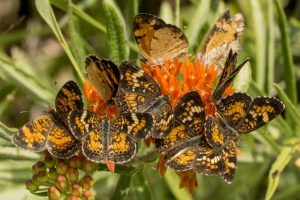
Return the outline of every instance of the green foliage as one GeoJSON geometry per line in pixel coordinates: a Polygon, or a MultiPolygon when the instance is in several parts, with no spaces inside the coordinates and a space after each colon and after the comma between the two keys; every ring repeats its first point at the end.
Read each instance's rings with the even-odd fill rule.
{"type": "MultiPolygon", "coordinates": [[[[238,147],[244,156],[238,156],[238,167],[232,184],[228,185],[219,177],[212,177],[197,175],[198,185],[191,197],[185,188],[179,189],[180,177],[169,169],[164,177],[160,177],[158,172],[136,160],[129,166],[117,166],[114,174],[110,173],[103,163],[93,177],[96,182],[93,188],[96,199],[186,199],[299,199],[300,178],[299,169],[294,164],[294,160],[299,157],[299,123],[300,119],[298,97],[296,84],[299,77],[299,44],[300,26],[298,13],[300,5],[298,1],[287,0],[283,1],[273,0],[230,1],[228,5],[221,1],[191,1],[181,6],[180,1],[176,0],[173,6],[167,1],[163,1],[163,7],[152,7],[157,12],[171,20],[166,22],[176,24],[185,32],[190,44],[188,52],[193,56],[218,16],[228,7],[232,15],[240,11],[245,16],[245,29],[241,44],[241,53],[238,64],[246,58],[250,58],[250,65],[241,70],[234,84],[238,91],[246,91],[254,97],[262,95],[277,96],[287,105],[284,117],[279,117],[263,128],[243,137],[243,141],[238,147]],[[292,2],[298,5],[293,8],[285,6],[292,2]],[[248,79],[251,75],[253,79],[249,87],[248,79]],[[295,16],[287,14],[295,12],[295,16]]],[[[25,190],[25,181],[31,178],[29,172],[31,167],[38,158],[37,154],[15,148],[10,142],[11,136],[30,119],[40,115],[38,108],[43,109],[54,104],[56,92],[67,80],[74,79],[82,86],[85,79],[84,58],[89,52],[101,58],[109,58],[118,64],[125,59],[138,59],[138,50],[132,32],[132,19],[137,14],[138,2],[141,8],[145,8],[144,1],[131,0],[127,1],[83,1],[37,0],[27,2],[30,14],[22,27],[16,27],[3,32],[0,39],[0,146],[1,169],[0,174],[0,199],[42,199],[25,190]],[[20,114],[20,111],[30,111],[25,114],[20,114]],[[54,81],[59,81],[56,87],[54,81]],[[26,23],[31,24],[25,28],[26,23]]],[[[150,151],[154,152],[153,148],[147,149],[140,143],[138,155],[147,157],[150,151]]],[[[151,166],[156,166],[156,154],[147,160],[151,166]]]]}

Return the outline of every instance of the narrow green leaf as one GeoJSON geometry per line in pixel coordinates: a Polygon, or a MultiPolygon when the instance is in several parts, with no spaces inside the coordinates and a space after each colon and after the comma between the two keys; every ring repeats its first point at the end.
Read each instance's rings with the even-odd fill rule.
{"type": "Polygon", "coordinates": [[[136,60],[138,59],[138,55],[139,49],[138,51],[137,45],[134,45],[135,43],[135,38],[133,32],[133,21],[134,17],[138,14],[138,0],[129,0],[128,13],[128,24],[130,28],[130,37],[129,35],[130,40],[127,42],[131,43],[134,46],[135,50],[129,45],[129,46],[133,51],[130,52],[130,55],[129,60],[136,60]]]}
{"type": "MultiPolygon", "coordinates": [[[[31,99],[40,104],[44,106],[52,105],[52,101],[54,98],[54,94],[49,91],[54,88],[49,87],[49,84],[44,80],[42,81],[40,76],[39,76],[37,72],[33,72],[33,69],[29,69],[28,74],[22,67],[17,65],[5,55],[0,55],[0,59],[1,71],[0,75],[2,76],[1,78],[7,82],[12,84],[16,86],[20,89],[25,93],[30,96],[31,99]]],[[[29,67],[30,66],[23,62],[24,66],[25,66],[29,67]]],[[[22,59],[22,56],[19,58],[22,59]]]]}
{"type": "Polygon", "coordinates": [[[265,87],[266,89],[266,93],[269,94],[271,93],[271,89],[274,81],[274,70],[275,54],[274,56],[275,48],[274,28],[274,21],[273,17],[274,15],[273,4],[273,0],[268,0],[268,4],[267,8],[268,14],[267,33],[268,34],[267,41],[267,58],[266,79],[266,83],[265,87]]]}
{"type": "Polygon", "coordinates": [[[276,84],[274,84],[275,87],[281,100],[283,101],[286,107],[286,111],[290,113],[290,115],[294,122],[294,124],[298,124],[298,123],[300,120],[300,114],[298,110],[294,104],[292,102],[290,98],[288,98],[287,94],[283,91],[281,87],[280,87],[276,84]]]}
{"type": "Polygon", "coordinates": [[[170,3],[171,2],[166,1],[164,1],[161,3],[159,15],[165,22],[170,24],[174,24],[174,12],[170,3]]]}
{"type": "MultiPolygon", "coordinates": [[[[72,8],[74,15],[82,19],[93,26],[97,29],[103,33],[106,33],[106,29],[104,25],[101,24],[96,20],[85,13],[82,9],[77,6],[73,4],[72,3],[72,8]]],[[[66,5],[65,1],[57,0],[50,0],[51,4],[55,6],[64,11],[67,11],[67,3],[66,5]]]]}
{"type": "Polygon", "coordinates": [[[175,17],[174,24],[178,27],[180,27],[181,26],[180,21],[180,0],[175,0],[175,17]]]}
{"type": "Polygon", "coordinates": [[[153,199],[152,194],[150,190],[148,182],[145,178],[143,173],[141,172],[137,173],[132,177],[132,182],[133,184],[136,197],[136,199],[140,199],[149,200],[153,199]]]}
{"type": "Polygon", "coordinates": [[[117,7],[113,5],[110,1],[106,1],[104,2],[104,6],[106,21],[106,25],[108,40],[108,44],[109,54],[110,52],[109,58],[116,63],[120,63],[124,60],[128,59],[128,52],[126,40],[124,25],[124,20],[122,20],[120,12],[117,7]]]}
{"type": "Polygon", "coordinates": [[[236,92],[246,92],[248,89],[251,83],[252,77],[252,73],[250,65],[250,62],[248,61],[239,72],[236,76],[234,80],[233,87],[234,88],[236,89],[236,92]]]}
{"type": "Polygon", "coordinates": [[[77,63],[82,73],[83,72],[85,71],[85,67],[84,62],[86,54],[84,50],[84,46],[80,36],[80,30],[79,26],[78,21],[74,18],[72,8],[72,0],[68,0],[68,12],[69,18],[68,23],[69,27],[70,37],[72,45],[71,44],[71,49],[73,53],[77,63]]]}
{"type": "Polygon", "coordinates": [[[6,141],[11,141],[11,136],[17,132],[19,130],[16,128],[10,128],[6,126],[0,121],[0,138],[4,139],[6,141]]]}
{"type": "MultiPolygon", "coordinates": [[[[188,39],[190,43],[190,44],[195,43],[195,42],[197,39],[199,32],[203,26],[206,21],[207,21],[207,17],[209,13],[210,9],[211,0],[203,0],[199,1],[194,13],[194,14],[191,18],[190,22],[187,26],[187,30],[186,30],[185,34],[188,39]]],[[[188,50],[189,52],[192,48],[191,44],[190,46],[189,45],[188,50]]]]}
{"type": "Polygon", "coordinates": [[[293,63],[292,55],[291,51],[289,34],[288,33],[288,29],[287,20],[282,6],[280,0],[276,0],[272,2],[274,2],[278,15],[278,22],[281,35],[282,52],[284,60],[284,76],[285,84],[289,87],[286,87],[285,91],[291,102],[295,105],[297,104],[296,79],[295,81],[295,69],[293,63]]]}
{"type": "Polygon", "coordinates": [[[52,30],[55,35],[64,49],[69,58],[73,65],[76,71],[80,78],[82,84],[85,79],[72,54],[62,34],[58,24],[55,17],[52,9],[50,4],[48,0],[37,0],[35,1],[36,7],[39,13],[49,26],[52,30]]]}
{"type": "Polygon", "coordinates": [[[112,197],[109,199],[114,200],[120,200],[124,199],[127,195],[130,187],[131,180],[131,176],[120,175],[119,180],[114,193],[112,197]]]}
{"type": "Polygon", "coordinates": [[[266,52],[266,33],[265,26],[262,9],[258,0],[252,0],[250,1],[252,16],[253,32],[255,39],[255,47],[256,47],[255,51],[256,55],[255,56],[256,60],[255,67],[253,70],[254,74],[253,73],[253,78],[257,83],[260,88],[264,88],[265,79],[266,75],[266,52]]]}
{"type": "Polygon", "coordinates": [[[269,172],[269,182],[265,199],[267,200],[271,199],[274,193],[275,192],[279,182],[280,176],[286,165],[288,164],[292,157],[296,149],[296,144],[298,141],[298,139],[296,138],[292,138],[288,140],[287,145],[282,148],[281,152],[278,156],[276,160],[273,164],[270,171],[269,172]]]}

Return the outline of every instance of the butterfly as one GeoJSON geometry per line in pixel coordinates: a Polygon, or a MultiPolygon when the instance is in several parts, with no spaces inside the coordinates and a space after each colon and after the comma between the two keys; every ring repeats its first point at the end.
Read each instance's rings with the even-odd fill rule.
{"type": "Polygon", "coordinates": [[[93,55],[88,55],[85,60],[86,66],[87,75],[93,86],[96,88],[100,95],[102,99],[107,101],[108,105],[112,105],[114,101],[113,100],[116,94],[118,88],[120,75],[118,66],[114,63],[108,59],[104,59],[100,60],[100,59],[93,55]]]}
{"type": "Polygon", "coordinates": [[[58,158],[65,159],[70,157],[76,153],[80,146],[79,142],[72,134],[69,129],[68,124],[67,118],[70,111],[77,109],[83,109],[83,104],[82,95],[80,90],[77,84],[73,81],[68,81],[59,91],[56,97],[55,104],[56,110],[52,108],[48,107],[48,115],[42,116],[28,122],[22,127],[19,129],[12,139],[13,144],[21,148],[35,152],[39,152],[47,149],[54,156],[58,158]]]}
{"type": "Polygon", "coordinates": [[[201,47],[197,52],[197,56],[200,60],[204,61],[206,66],[208,66],[212,63],[215,63],[217,69],[219,67],[219,74],[222,72],[226,58],[230,50],[239,54],[240,50],[239,40],[240,40],[243,34],[244,28],[244,19],[241,13],[239,13],[230,18],[230,13],[227,9],[219,18],[206,37],[201,47]]]}
{"type": "Polygon", "coordinates": [[[200,95],[195,91],[190,91],[182,96],[179,101],[176,105],[174,109],[175,125],[171,133],[167,136],[163,138],[155,139],[155,143],[157,151],[162,154],[166,154],[163,159],[169,159],[165,165],[176,171],[185,171],[191,169],[191,166],[195,158],[197,149],[201,141],[201,133],[203,130],[205,118],[205,114],[203,104],[200,95]]]}
{"type": "Polygon", "coordinates": [[[246,59],[237,67],[236,68],[236,63],[238,58],[238,54],[237,53],[230,50],[225,63],[224,68],[222,72],[221,76],[217,85],[213,92],[213,93],[210,99],[211,102],[216,104],[222,97],[224,93],[227,88],[231,83],[235,77],[242,68],[249,60],[250,59],[246,59]]]}
{"type": "Polygon", "coordinates": [[[235,174],[236,164],[236,147],[234,142],[240,141],[240,135],[251,132],[261,127],[269,122],[279,115],[285,108],[284,104],[276,98],[272,97],[263,96],[252,99],[250,96],[245,93],[235,93],[221,99],[219,103],[216,106],[217,110],[215,114],[216,118],[209,116],[207,117],[205,125],[205,135],[208,143],[217,151],[222,154],[223,160],[227,169],[225,171],[222,175],[225,181],[229,183],[233,180],[235,174]]]}
{"type": "Polygon", "coordinates": [[[70,112],[68,120],[69,120],[70,128],[72,132],[77,139],[83,139],[82,146],[83,153],[90,161],[105,163],[107,160],[118,164],[129,162],[135,154],[136,150],[136,142],[143,140],[149,137],[153,126],[153,119],[151,115],[147,113],[125,113],[118,116],[111,120],[107,115],[102,119],[95,113],[82,110],[75,110],[70,112]]]}
{"type": "Polygon", "coordinates": [[[116,95],[115,100],[116,105],[121,112],[142,112],[149,113],[154,116],[155,124],[151,135],[155,138],[162,138],[167,136],[171,131],[174,126],[174,116],[172,107],[168,100],[170,99],[169,95],[161,95],[159,85],[146,73],[140,68],[135,65],[129,61],[124,61],[119,65],[120,74],[120,78],[119,87],[116,95]]]}
{"type": "Polygon", "coordinates": [[[151,64],[163,64],[167,60],[182,56],[184,53],[184,51],[189,45],[187,37],[184,34],[179,28],[175,26],[170,24],[166,24],[163,20],[151,14],[142,13],[135,16],[133,23],[134,34],[136,42],[140,51],[146,60],[151,64]]]}

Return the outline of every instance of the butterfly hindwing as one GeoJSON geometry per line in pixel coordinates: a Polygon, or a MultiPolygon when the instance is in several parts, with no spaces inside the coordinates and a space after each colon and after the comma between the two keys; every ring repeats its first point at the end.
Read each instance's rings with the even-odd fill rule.
{"type": "Polygon", "coordinates": [[[170,24],[166,24],[162,19],[150,14],[142,13],[135,16],[133,23],[134,34],[136,42],[143,56],[152,64],[161,64],[167,60],[172,59],[182,54],[184,50],[189,46],[188,41],[186,37],[182,31],[177,27],[170,24]]]}

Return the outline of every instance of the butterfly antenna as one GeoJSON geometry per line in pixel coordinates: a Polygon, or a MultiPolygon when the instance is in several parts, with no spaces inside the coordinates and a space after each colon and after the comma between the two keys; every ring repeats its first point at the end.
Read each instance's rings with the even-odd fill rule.
{"type": "MultiPolygon", "coordinates": [[[[48,111],[48,107],[47,109],[43,108],[39,109],[38,109],[27,111],[20,111],[21,114],[26,113],[32,112],[35,111],[42,111],[40,110],[44,111],[48,111]]],[[[50,109],[50,106],[49,107],[50,109]]]]}
{"type": "Polygon", "coordinates": [[[196,88],[195,86],[196,90],[200,91],[200,92],[205,94],[209,94],[209,93],[201,89],[196,86],[196,88]]]}
{"type": "Polygon", "coordinates": [[[245,136],[245,138],[254,137],[252,136],[259,135],[263,135],[267,133],[267,131],[262,131],[264,132],[250,134],[245,136]]]}
{"type": "Polygon", "coordinates": [[[154,170],[158,170],[152,166],[148,163],[142,160],[137,156],[134,156],[134,157],[144,164],[145,164],[154,170]]]}

